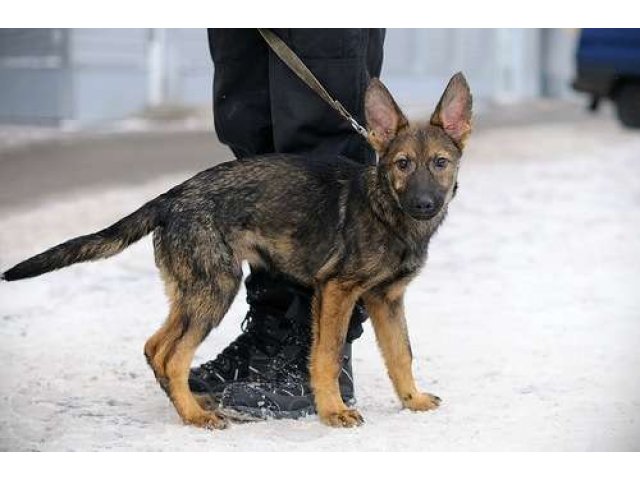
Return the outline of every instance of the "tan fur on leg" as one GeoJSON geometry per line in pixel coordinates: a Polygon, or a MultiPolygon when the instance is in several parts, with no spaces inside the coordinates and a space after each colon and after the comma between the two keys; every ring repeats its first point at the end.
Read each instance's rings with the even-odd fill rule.
{"type": "Polygon", "coordinates": [[[382,352],[389,376],[404,407],[414,410],[428,410],[437,408],[441,400],[436,396],[418,391],[414,379],[412,369],[412,355],[404,311],[404,285],[397,284],[382,291],[370,292],[364,296],[365,305],[370,316],[379,346],[382,352]]]}
{"type": "Polygon", "coordinates": [[[337,427],[353,427],[363,423],[363,419],[357,410],[348,408],[341,398],[338,381],[341,364],[340,357],[344,344],[349,320],[359,293],[353,288],[331,280],[317,293],[314,299],[314,332],[310,368],[311,384],[314,391],[316,407],[320,418],[326,424],[337,427]]]}
{"type": "Polygon", "coordinates": [[[191,328],[176,342],[166,361],[166,372],[169,395],[182,420],[187,424],[213,429],[226,428],[227,424],[223,417],[214,412],[203,409],[190,390],[188,384],[189,369],[196,349],[200,343],[202,336],[195,328],[191,328]]]}

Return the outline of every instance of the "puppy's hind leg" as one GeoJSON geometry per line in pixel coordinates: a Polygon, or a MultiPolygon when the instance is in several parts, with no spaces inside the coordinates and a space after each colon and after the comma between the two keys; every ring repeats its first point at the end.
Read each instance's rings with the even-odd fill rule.
{"type": "Polygon", "coordinates": [[[165,372],[165,360],[168,350],[181,335],[181,314],[178,301],[179,295],[175,280],[171,279],[165,268],[161,268],[162,276],[165,282],[165,288],[170,301],[170,312],[162,327],[155,332],[145,343],[144,352],[147,362],[153,371],[156,378],[162,387],[166,391],[167,380],[165,372]]]}
{"type": "Polygon", "coordinates": [[[171,400],[184,423],[209,428],[224,428],[226,423],[218,413],[204,410],[189,388],[188,380],[191,363],[196,349],[212,329],[218,325],[226,313],[238,291],[242,277],[241,265],[220,231],[208,216],[199,211],[184,210],[154,236],[156,263],[159,267],[166,285],[171,304],[170,314],[166,322],[149,340],[145,346],[145,354],[159,382],[171,400]]]}
{"type": "Polygon", "coordinates": [[[212,329],[219,324],[232,302],[238,290],[242,274],[221,272],[207,282],[198,281],[187,289],[180,289],[172,310],[169,320],[158,333],[163,336],[159,341],[153,362],[155,372],[157,367],[163,374],[161,383],[183,421],[187,424],[208,428],[226,428],[226,422],[219,414],[204,409],[189,389],[188,378],[191,364],[196,349],[212,329]]]}

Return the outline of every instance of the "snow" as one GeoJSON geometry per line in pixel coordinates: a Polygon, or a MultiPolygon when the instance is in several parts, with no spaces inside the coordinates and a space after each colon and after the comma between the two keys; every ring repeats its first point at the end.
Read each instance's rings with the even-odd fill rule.
{"type": "MultiPolygon", "coordinates": [[[[320,425],[316,417],[233,425],[229,430],[211,432],[183,426],[146,364],[141,351],[146,338],[159,326],[168,308],[154,264],[149,237],[115,258],[98,263],[79,265],[35,279],[0,285],[0,449],[10,450],[639,450],[640,442],[640,136],[610,123],[589,120],[570,124],[560,123],[485,130],[472,136],[460,176],[460,189],[445,223],[433,241],[426,269],[408,289],[407,312],[419,385],[444,399],[440,409],[426,413],[403,412],[393,394],[369,325],[354,347],[354,369],[359,407],[367,423],[359,429],[337,430],[320,425]]],[[[55,243],[105,226],[184,178],[173,176],[134,188],[72,193],[65,199],[27,210],[11,212],[0,217],[0,266],[4,268],[55,243]]],[[[236,336],[245,311],[243,290],[222,324],[201,347],[195,361],[206,361],[236,336]]]]}

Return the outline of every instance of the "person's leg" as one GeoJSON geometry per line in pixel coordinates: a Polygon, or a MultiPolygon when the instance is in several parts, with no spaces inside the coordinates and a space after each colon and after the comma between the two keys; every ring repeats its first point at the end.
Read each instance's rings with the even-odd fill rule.
{"type": "MultiPolygon", "coordinates": [[[[274,53],[270,52],[269,75],[271,111],[274,145],[276,152],[301,154],[315,152],[343,155],[359,162],[370,164],[375,162],[375,155],[363,139],[353,131],[350,125],[301,81],[274,53]]],[[[384,30],[346,29],[318,30],[314,29],[294,30],[274,30],[300,57],[330,93],[344,105],[360,122],[364,123],[363,97],[369,79],[380,75],[383,52],[384,30]]],[[[236,383],[224,390],[221,405],[226,413],[261,417],[294,418],[314,411],[313,398],[308,384],[309,376],[307,364],[310,343],[312,290],[298,285],[288,314],[298,331],[298,341],[303,347],[292,353],[281,355],[275,360],[284,365],[274,382],[236,383]]],[[[358,304],[352,316],[345,346],[340,381],[342,395],[346,403],[354,403],[351,364],[351,343],[362,334],[362,322],[368,318],[363,308],[358,304]]]]}
{"type": "Polygon", "coordinates": [[[269,56],[268,47],[256,29],[208,29],[208,37],[211,56],[215,66],[213,86],[213,109],[215,129],[219,140],[230,148],[237,158],[247,157],[274,152],[273,137],[270,109],[269,70],[269,56]]]}
{"type": "MultiPolygon", "coordinates": [[[[230,344],[215,358],[192,370],[189,381],[192,392],[218,397],[227,386],[235,382],[293,381],[302,382],[306,373],[306,362],[310,340],[310,307],[311,291],[273,272],[254,268],[246,282],[248,312],[243,325],[243,333],[230,344]]],[[[208,33],[211,55],[215,65],[214,82],[214,115],[216,132],[221,142],[229,146],[238,158],[274,152],[269,81],[269,48],[256,30],[230,29],[210,29],[208,33]]],[[[346,390],[347,397],[353,394],[346,390]]]]}

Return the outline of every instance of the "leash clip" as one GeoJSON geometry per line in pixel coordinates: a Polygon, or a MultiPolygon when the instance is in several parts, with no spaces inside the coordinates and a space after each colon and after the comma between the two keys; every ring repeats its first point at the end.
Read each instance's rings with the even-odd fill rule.
{"type": "Polygon", "coordinates": [[[355,118],[351,117],[349,119],[351,125],[355,131],[366,139],[368,138],[368,134],[367,130],[356,121],[355,118]]]}

